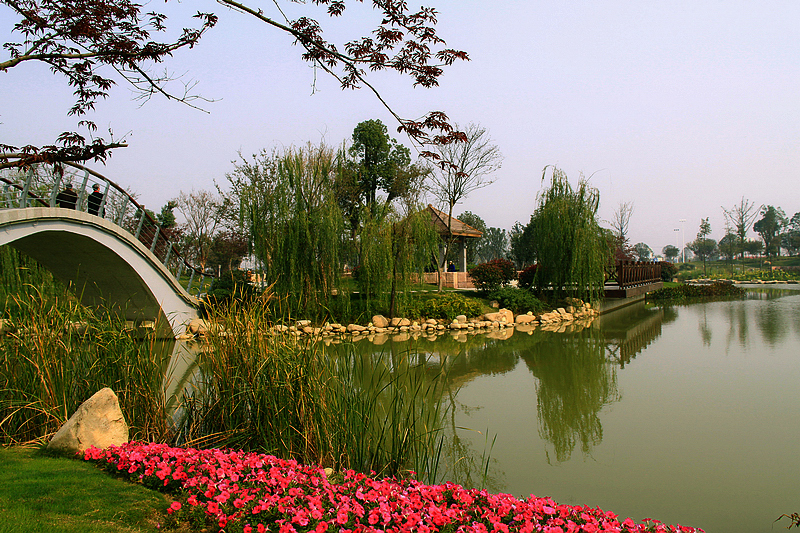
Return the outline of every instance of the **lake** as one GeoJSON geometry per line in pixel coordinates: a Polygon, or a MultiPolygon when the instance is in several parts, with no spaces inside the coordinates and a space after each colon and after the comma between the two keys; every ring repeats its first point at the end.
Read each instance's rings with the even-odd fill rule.
{"type": "Polygon", "coordinates": [[[605,315],[584,330],[571,332],[517,331],[503,341],[502,334],[446,336],[438,340],[387,341],[379,347],[366,341],[357,342],[358,351],[370,357],[398,357],[410,350],[427,354],[430,369],[447,368],[450,389],[443,399],[450,408],[446,422],[449,431],[447,447],[455,459],[447,475],[459,482],[519,496],[549,496],[561,503],[595,506],[640,521],[645,518],[703,528],[709,533],[765,532],[781,530],[789,521],[773,522],[783,513],[800,512],[800,454],[797,449],[800,435],[800,290],[749,289],[747,299],[661,307],[639,304],[605,315]]]}

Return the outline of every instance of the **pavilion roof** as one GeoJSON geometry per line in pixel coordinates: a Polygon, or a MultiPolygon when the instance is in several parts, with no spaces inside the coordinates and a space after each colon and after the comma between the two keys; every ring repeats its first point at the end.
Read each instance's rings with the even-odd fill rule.
{"type": "Polygon", "coordinates": [[[455,218],[451,218],[445,213],[435,208],[429,204],[427,210],[431,215],[432,221],[439,235],[445,237],[448,235],[448,218],[450,221],[450,228],[453,236],[472,238],[479,238],[483,236],[482,232],[463,222],[455,218]]]}

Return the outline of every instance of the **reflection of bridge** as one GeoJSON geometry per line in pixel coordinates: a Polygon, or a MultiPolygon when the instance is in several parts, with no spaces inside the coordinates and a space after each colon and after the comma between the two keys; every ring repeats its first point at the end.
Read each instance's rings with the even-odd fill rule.
{"type": "Polygon", "coordinates": [[[83,173],[79,186],[75,188],[77,199],[74,209],[55,206],[57,193],[64,183],[57,174],[53,177],[43,176],[32,169],[22,175],[0,178],[0,245],[8,244],[31,257],[50,270],[57,279],[69,285],[85,306],[105,306],[126,319],[138,322],[149,320],[164,324],[165,317],[175,333],[189,319],[196,316],[196,299],[189,294],[197,272],[185,261],[165,236],[157,222],[124,190],[101,175],[79,165],[69,165],[83,173]],[[91,202],[88,192],[97,183],[103,196],[100,202],[91,202]],[[183,277],[189,277],[189,289],[184,289],[179,280],[183,277]]]}
{"type": "Polygon", "coordinates": [[[593,323],[592,327],[601,331],[608,344],[607,348],[611,360],[619,364],[622,369],[640,352],[662,334],[663,309],[648,309],[644,306],[644,302],[640,301],[635,305],[631,305],[609,314],[601,315],[598,320],[593,323]]]}

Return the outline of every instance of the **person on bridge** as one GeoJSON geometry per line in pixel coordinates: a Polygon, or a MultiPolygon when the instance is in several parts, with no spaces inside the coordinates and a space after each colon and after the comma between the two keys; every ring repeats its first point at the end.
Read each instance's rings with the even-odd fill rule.
{"type": "Polygon", "coordinates": [[[72,183],[67,183],[65,189],[59,193],[56,197],[56,205],[59,207],[69,209],[75,209],[78,198],[77,194],[72,187],[72,183]]]}
{"type": "Polygon", "coordinates": [[[95,215],[99,215],[99,212],[103,199],[104,194],[100,192],[100,184],[93,184],[93,192],[88,196],[87,203],[87,210],[89,214],[95,215]]]}

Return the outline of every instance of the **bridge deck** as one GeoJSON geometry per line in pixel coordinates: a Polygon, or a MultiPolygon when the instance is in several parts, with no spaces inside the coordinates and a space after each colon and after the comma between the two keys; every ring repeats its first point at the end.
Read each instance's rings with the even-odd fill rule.
{"type": "Polygon", "coordinates": [[[646,294],[647,293],[663,288],[663,281],[658,281],[634,286],[630,286],[622,288],[617,285],[605,285],[604,290],[604,294],[605,298],[628,298],[646,294]]]}

